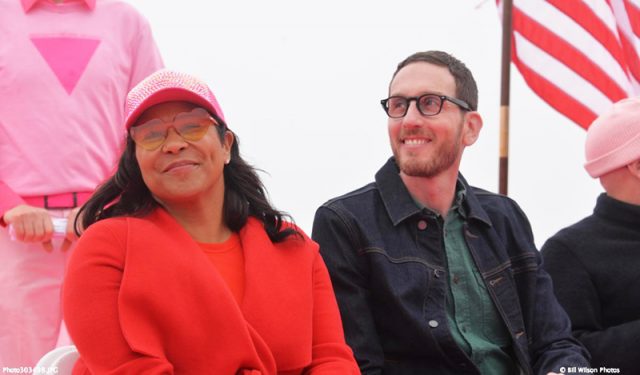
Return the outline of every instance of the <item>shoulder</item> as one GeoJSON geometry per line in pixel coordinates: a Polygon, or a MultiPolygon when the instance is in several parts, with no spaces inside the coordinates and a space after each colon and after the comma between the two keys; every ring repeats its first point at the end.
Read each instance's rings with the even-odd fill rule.
{"type": "Polygon", "coordinates": [[[124,14],[128,14],[137,16],[141,16],[140,12],[133,5],[128,2],[121,0],[98,0],[96,3],[96,9],[102,11],[118,12],[124,14]]]}
{"type": "Polygon", "coordinates": [[[144,238],[152,236],[163,231],[162,225],[154,213],[144,217],[117,217],[100,220],[93,224],[83,232],[79,240],[79,246],[85,242],[104,241],[113,241],[123,243],[130,241],[131,237],[140,238],[144,238]]]}
{"type": "Polygon", "coordinates": [[[148,26],[148,22],[144,16],[130,3],[120,0],[98,0],[96,6],[96,12],[104,13],[114,20],[121,20],[123,25],[137,27],[144,26],[148,26]]]}
{"type": "Polygon", "coordinates": [[[88,239],[92,239],[111,235],[117,237],[126,233],[129,224],[128,222],[128,218],[124,217],[117,217],[115,218],[111,218],[100,220],[94,223],[85,230],[80,237],[80,241],[85,241],[88,239]]]}
{"type": "Polygon", "coordinates": [[[371,214],[381,201],[381,197],[376,183],[372,182],[362,187],[347,193],[331,199],[327,201],[319,207],[316,213],[316,220],[327,215],[331,216],[336,215],[340,217],[366,215],[367,213],[371,214]]]}
{"type": "Polygon", "coordinates": [[[347,193],[331,199],[324,203],[321,207],[328,207],[328,208],[340,206],[347,206],[361,204],[361,203],[373,200],[379,197],[379,193],[376,182],[372,182],[364,186],[352,191],[347,193]]]}
{"type": "Polygon", "coordinates": [[[336,226],[347,228],[349,232],[353,232],[363,218],[377,217],[381,214],[377,211],[384,206],[382,199],[376,183],[372,182],[362,187],[327,201],[316,210],[313,223],[313,238],[316,239],[318,231],[323,232],[325,227],[330,226],[336,226]]]}
{"type": "Polygon", "coordinates": [[[478,187],[472,186],[468,186],[468,194],[471,210],[482,211],[488,216],[493,225],[498,224],[521,223],[529,225],[528,218],[517,202],[513,199],[505,195],[494,193],[478,187]]]}
{"type": "Polygon", "coordinates": [[[546,241],[542,247],[541,251],[545,258],[552,257],[560,253],[570,252],[574,255],[578,254],[572,250],[580,248],[585,249],[589,248],[589,243],[593,238],[594,231],[596,228],[594,225],[596,220],[594,216],[590,215],[573,224],[566,227],[560,230],[546,241]]]}
{"type": "Polygon", "coordinates": [[[473,219],[475,228],[480,230],[488,238],[492,238],[502,245],[511,256],[519,255],[525,252],[538,259],[539,253],[534,241],[533,232],[528,218],[515,200],[504,195],[493,193],[477,187],[468,187],[466,200],[469,218],[473,219]]]}
{"type": "Polygon", "coordinates": [[[503,211],[509,208],[516,208],[520,209],[516,201],[508,196],[496,193],[474,186],[468,186],[470,191],[478,200],[484,209],[488,210],[503,211]]]}
{"type": "Polygon", "coordinates": [[[264,228],[264,224],[255,217],[249,217],[246,224],[240,231],[240,235],[243,245],[248,244],[260,247],[272,247],[279,251],[288,252],[297,252],[318,253],[318,246],[303,230],[294,223],[290,221],[283,221],[282,229],[293,229],[299,234],[294,234],[290,235],[280,242],[272,242],[264,228]]]}
{"type": "Polygon", "coordinates": [[[122,263],[125,256],[127,240],[129,230],[126,218],[121,217],[101,220],[88,227],[81,235],[72,253],[70,269],[74,269],[74,265],[106,261],[110,263],[114,262],[118,264],[122,263]]]}

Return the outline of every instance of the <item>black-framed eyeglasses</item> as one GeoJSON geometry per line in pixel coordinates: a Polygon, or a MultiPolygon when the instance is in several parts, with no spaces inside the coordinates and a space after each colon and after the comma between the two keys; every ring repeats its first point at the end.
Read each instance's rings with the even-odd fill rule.
{"type": "Polygon", "coordinates": [[[386,99],[381,100],[382,107],[389,117],[394,118],[401,118],[406,115],[411,102],[412,101],[416,101],[416,105],[419,112],[425,116],[433,116],[439,114],[441,111],[445,100],[449,101],[455,104],[465,111],[473,111],[465,101],[455,98],[443,95],[431,94],[425,94],[416,97],[392,96],[386,99]]]}

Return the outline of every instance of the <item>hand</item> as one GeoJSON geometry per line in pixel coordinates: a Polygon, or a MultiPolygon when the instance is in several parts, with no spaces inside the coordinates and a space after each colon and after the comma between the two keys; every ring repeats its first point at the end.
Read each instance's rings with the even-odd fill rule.
{"type": "Polygon", "coordinates": [[[71,246],[77,239],[78,237],[75,231],[74,227],[76,218],[78,214],[80,207],[75,207],[77,208],[72,209],[67,216],[67,224],[66,228],[65,237],[61,246],[61,251],[67,251],[71,246]]]}
{"type": "Polygon", "coordinates": [[[53,233],[53,224],[48,211],[42,208],[21,204],[5,212],[3,219],[8,225],[12,225],[15,232],[15,236],[18,241],[30,243],[35,242],[42,242],[44,249],[49,252],[53,250],[51,240],[53,233]]]}

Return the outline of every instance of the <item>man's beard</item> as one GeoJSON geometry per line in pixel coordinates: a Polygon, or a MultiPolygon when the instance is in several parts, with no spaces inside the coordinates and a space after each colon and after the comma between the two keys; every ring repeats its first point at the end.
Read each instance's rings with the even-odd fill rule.
{"type": "Polygon", "coordinates": [[[396,160],[401,171],[406,175],[414,177],[433,177],[441,173],[451,167],[456,161],[459,155],[461,147],[461,137],[460,135],[461,127],[459,127],[453,144],[441,144],[430,159],[426,160],[418,158],[408,157],[406,161],[396,152],[394,152],[396,160]]]}

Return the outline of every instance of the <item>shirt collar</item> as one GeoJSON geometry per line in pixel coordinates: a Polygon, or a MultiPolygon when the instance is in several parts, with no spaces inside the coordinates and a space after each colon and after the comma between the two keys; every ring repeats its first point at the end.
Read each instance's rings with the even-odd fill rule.
{"type": "MultiPolygon", "coordinates": [[[[47,1],[45,0],[20,0],[25,13],[29,12],[37,2],[42,1],[47,1]]],[[[95,9],[96,4],[96,0],[79,0],[84,3],[85,3],[87,7],[91,10],[95,9]]]]}
{"type": "Polygon", "coordinates": [[[380,193],[383,203],[390,218],[394,226],[396,226],[406,219],[420,212],[421,208],[416,204],[403,182],[399,174],[399,169],[392,156],[387,162],[375,175],[376,184],[380,193]]]}

